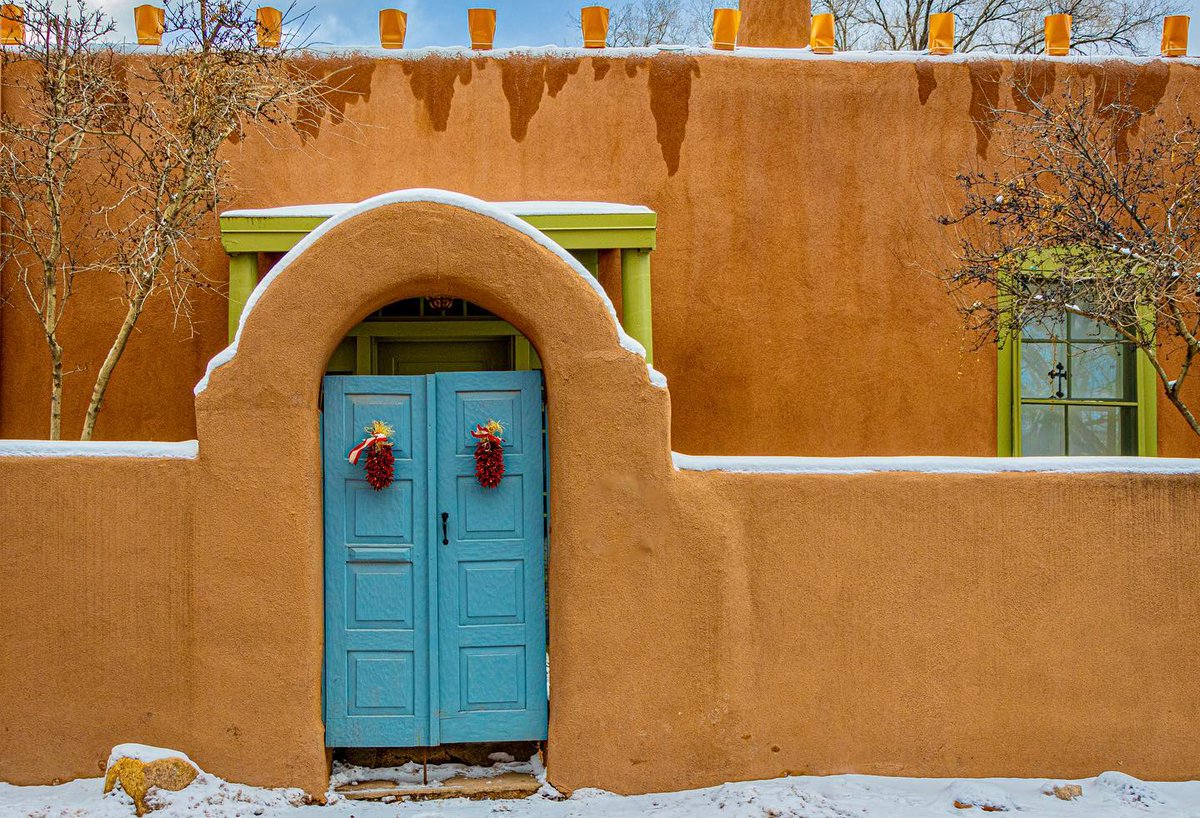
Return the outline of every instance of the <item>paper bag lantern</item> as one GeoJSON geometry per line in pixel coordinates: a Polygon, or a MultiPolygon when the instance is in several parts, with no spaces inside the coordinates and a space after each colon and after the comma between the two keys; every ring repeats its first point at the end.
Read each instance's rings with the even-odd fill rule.
{"type": "Polygon", "coordinates": [[[23,9],[15,4],[2,4],[0,8],[0,45],[20,45],[24,43],[23,9]]]}
{"type": "Polygon", "coordinates": [[[471,48],[475,50],[489,50],[493,48],[494,38],[496,27],[496,9],[484,8],[470,8],[468,12],[468,20],[471,43],[471,48]]]}
{"type": "Polygon", "coordinates": [[[954,33],[955,21],[954,14],[948,12],[932,14],[929,19],[929,53],[933,55],[947,55],[954,52],[954,33]]]}
{"type": "Polygon", "coordinates": [[[713,11],[713,33],[712,48],[720,50],[731,50],[735,49],[741,14],[738,9],[718,8],[713,11]]]}
{"type": "Polygon", "coordinates": [[[825,13],[812,16],[810,43],[812,52],[818,54],[832,54],[835,50],[835,19],[833,13],[825,13]]]}
{"type": "Polygon", "coordinates": [[[165,9],[147,4],[139,6],[134,9],[135,25],[138,45],[161,45],[164,29],[165,9]]]}
{"type": "Polygon", "coordinates": [[[602,6],[588,6],[581,9],[581,21],[583,36],[583,44],[585,48],[602,48],[606,46],[609,21],[609,9],[602,6]]]}
{"type": "Polygon", "coordinates": [[[396,9],[384,9],[379,12],[380,43],[384,49],[403,49],[405,40],[407,25],[407,14],[403,11],[396,9]]]}
{"type": "Polygon", "coordinates": [[[274,48],[279,47],[282,36],[282,11],[272,7],[259,7],[256,14],[258,42],[259,46],[266,48],[274,48]]]}
{"type": "Polygon", "coordinates": [[[1047,56],[1067,56],[1070,52],[1070,35],[1072,18],[1070,14],[1055,14],[1045,17],[1044,24],[1045,52],[1047,56]]]}
{"type": "Polygon", "coordinates": [[[1168,57],[1175,57],[1186,56],[1188,42],[1190,17],[1184,15],[1174,15],[1165,17],[1161,47],[1161,55],[1168,57]]]}

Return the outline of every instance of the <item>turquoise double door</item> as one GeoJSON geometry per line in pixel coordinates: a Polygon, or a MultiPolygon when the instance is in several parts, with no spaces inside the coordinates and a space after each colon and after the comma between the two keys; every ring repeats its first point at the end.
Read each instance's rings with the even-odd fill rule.
{"type": "Polygon", "coordinates": [[[327,746],[349,747],[427,746],[446,743],[545,739],[547,724],[543,406],[540,371],[448,373],[423,376],[333,376],[325,377],[323,431],[325,534],[325,717],[327,746]],[[394,427],[395,482],[378,493],[366,483],[363,465],[347,463],[347,454],[376,419],[394,427]],[[498,488],[485,489],[475,479],[473,428],[494,419],[503,424],[505,475],[498,488]]]}

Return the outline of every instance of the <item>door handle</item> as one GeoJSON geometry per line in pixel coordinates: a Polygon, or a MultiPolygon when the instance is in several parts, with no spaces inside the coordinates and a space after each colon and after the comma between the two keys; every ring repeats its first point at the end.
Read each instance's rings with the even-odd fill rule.
{"type": "Polygon", "coordinates": [[[449,544],[447,529],[447,523],[449,515],[448,512],[441,512],[441,518],[443,534],[442,545],[444,546],[449,544]]]}

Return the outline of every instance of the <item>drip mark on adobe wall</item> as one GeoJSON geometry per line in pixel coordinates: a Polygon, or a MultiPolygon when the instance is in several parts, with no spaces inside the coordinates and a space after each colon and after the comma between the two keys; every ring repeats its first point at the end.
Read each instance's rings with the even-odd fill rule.
{"type": "Polygon", "coordinates": [[[999,105],[1000,85],[1003,71],[1002,66],[998,61],[988,60],[968,62],[968,68],[971,85],[971,95],[969,109],[969,117],[973,124],[976,136],[976,151],[979,158],[986,159],[993,130],[999,115],[997,109],[999,105]]]}
{"type": "Polygon", "coordinates": [[[304,104],[298,110],[295,128],[302,138],[317,138],[323,120],[328,113],[331,124],[337,125],[345,120],[346,111],[351,102],[369,102],[375,68],[378,62],[367,58],[360,57],[344,59],[323,59],[297,58],[291,63],[291,68],[314,80],[319,80],[327,87],[321,94],[323,105],[304,104]]]}
{"type": "Polygon", "coordinates": [[[664,53],[656,56],[649,61],[648,81],[651,111],[655,119],[657,140],[660,145],[669,176],[674,175],[678,170],[682,145],[685,137],[689,111],[692,77],[700,75],[699,61],[694,57],[664,53]]]}
{"type": "Polygon", "coordinates": [[[927,60],[917,59],[913,64],[917,79],[919,101],[922,106],[926,104],[931,94],[937,87],[937,81],[935,76],[933,64],[927,60]]]}
{"type": "Polygon", "coordinates": [[[1056,69],[1054,63],[1046,59],[1014,64],[1014,69],[1012,95],[1014,107],[1019,111],[1028,112],[1045,98],[1053,94],[1056,83],[1056,69]]]}
{"type": "Polygon", "coordinates": [[[577,72],[580,64],[580,59],[536,58],[517,56],[499,61],[502,77],[502,88],[508,103],[510,119],[510,136],[519,143],[526,137],[529,124],[539,108],[544,93],[548,92],[551,98],[556,97],[565,85],[569,77],[577,72]]]}
{"type": "Polygon", "coordinates": [[[611,59],[600,57],[592,57],[593,77],[594,81],[602,80],[607,74],[611,68],[611,59]]]}
{"type": "Polygon", "coordinates": [[[410,85],[414,97],[423,103],[433,128],[436,132],[444,132],[447,127],[455,90],[455,81],[465,86],[470,83],[472,76],[472,65],[469,59],[461,57],[428,56],[422,59],[402,62],[404,73],[409,77],[410,85]]]}

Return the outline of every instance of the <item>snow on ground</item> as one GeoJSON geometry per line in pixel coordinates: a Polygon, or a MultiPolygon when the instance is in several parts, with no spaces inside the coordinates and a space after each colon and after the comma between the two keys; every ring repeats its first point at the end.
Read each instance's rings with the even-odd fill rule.
{"type": "MultiPolygon", "coordinates": [[[[180,793],[154,793],[150,800],[161,808],[150,815],[160,818],[384,818],[480,818],[500,815],[515,818],[633,818],[646,815],[662,818],[926,818],[933,816],[984,816],[984,806],[1030,818],[1073,816],[1080,818],[1151,818],[1163,816],[1200,818],[1200,782],[1147,783],[1118,772],[1108,772],[1092,779],[1078,780],[1084,796],[1070,803],[1044,793],[1065,782],[1036,779],[913,779],[863,776],[795,777],[731,784],[677,793],[623,797],[594,790],[581,790],[565,801],[538,796],[518,801],[468,801],[460,799],[418,802],[374,803],[337,800],[327,806],[312,805],[299,790],[268,790],[227,783],[205,773],[180,793]],[[954,801],[975,806],[955,808],[954,801]]],[[[0,815],[4,818],[126,818],[133,814],[132,801],[119,790],[103,798],[101,779],[83,779],[56,786],[22,787],[0,784],[0,815]]]]}

